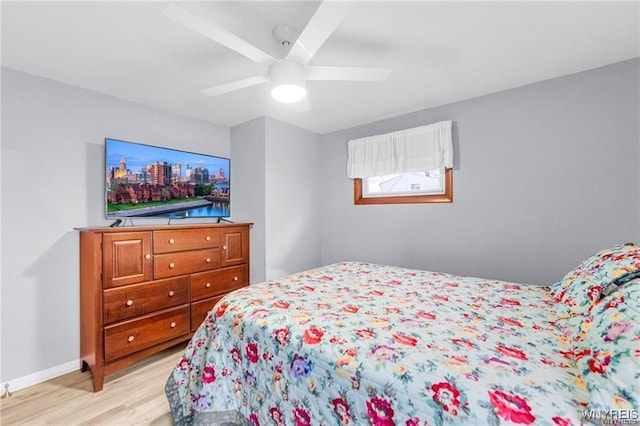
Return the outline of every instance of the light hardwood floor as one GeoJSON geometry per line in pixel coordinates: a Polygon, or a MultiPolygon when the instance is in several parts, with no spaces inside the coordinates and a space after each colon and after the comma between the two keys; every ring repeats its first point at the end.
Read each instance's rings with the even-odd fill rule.
{"type": "Polygon", "coordinates": [[[156,426],[173,425],[167,400],[164,394],[164,385],[171,371],[178,361],[187,343],[182,343],[117,372],[107,376],[102,392],[93,393],[90,372],[81,373],[79,370],[50,380],[13,393],[11,397],[0,400],[0,425],[152,425],[156,426]]]}

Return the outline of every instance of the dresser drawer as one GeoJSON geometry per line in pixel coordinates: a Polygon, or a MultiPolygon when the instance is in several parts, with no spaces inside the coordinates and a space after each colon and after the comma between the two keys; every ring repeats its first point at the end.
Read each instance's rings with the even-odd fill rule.
{"type": "Polygon", "coordinates": [[[105,340],[105,361],[110,361],[182,335],[187,335],[190,330],[190,306],[186,306],[145,316],[141,318],[109,326],[104,328],[105,340]]]}
{"type": "Polygon", "coordinates": [[[195,272],[199,272],[219,268],[220,262],[220,252],[218,248],[213,249],[197,250],[154,255],[154,278],[157,279],[188,274],[195,272]]]}
{"type": "Polygon", "coordinates": [[[209,312],[215,305],[224,295],[219,296],[215,297],[196,302],[191,305],[191,332],[195,331],[201,324],[207,316],[209,312]]]}
{"type": "Polygon", "coordinates": [[[182,277],[174,278],[150,282],[105,290],[103,294],[104,312],[104,323],[107,324],[179,305],[189,303],[189,280],[187,276],[182,277]]]}
{"type": "Polygon", "coordinates": [[[248,285],[248,269],[247,265],[241,265],[217,270],[213,271],[195,274],[191,275],[191,300],[194,301],[203,299],[226,293],[241,287],[248,285]]]}
{"type": "Polygon", "coordinates": [[[185,229],[183,230],[162,230],[153,232],[153,241],[154,253],[167,253],[171,252],[191,250],[211,248],[215,248],[220,246],[220,233],[219,229],[185,229]]]}

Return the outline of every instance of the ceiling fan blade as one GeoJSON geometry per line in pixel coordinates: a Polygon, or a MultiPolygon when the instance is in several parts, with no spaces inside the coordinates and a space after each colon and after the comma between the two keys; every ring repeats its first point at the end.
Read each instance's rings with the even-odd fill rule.
{"type": "Polygon", "coordinates": [[[267,65],[275,61],[275,59],[266,53],[242,39],[221,27],[205,21],[175,3],[169,2],[163,10],[163,14],[168,17],[190,29],[256,62],[267,65]]]}
{"type": "Polygon", "coordinates": [[[258,85],[270,80],[265,76],[255,76],[249,78],[228,83],[211,87],[206,89],[201,90],[202,93],[209,96],[215,96],[250,87],[258,85]]]}
{"type": "Polygon", "coordinates": [[[384,81],[391,74],[391,69],[381,68],[347,67],[321,66],[307,66],[307,80],[323,80],[346,81],[384,81]]]}
{"type": "Polygon", "coordinates": [[[307,96],[304,99],[295,104],[295,108],[296,112],[306,112],[312,110],[311,105],[309,100],[307,96]]]}
{"type": "Polygon", "coordinates": [[[291,60],[296,60],[304,65],[308,63],[318,50],[325,42],[354,6],[353,2],[324,1],[320,5],[288,53],[286,59],[291,60]]]}

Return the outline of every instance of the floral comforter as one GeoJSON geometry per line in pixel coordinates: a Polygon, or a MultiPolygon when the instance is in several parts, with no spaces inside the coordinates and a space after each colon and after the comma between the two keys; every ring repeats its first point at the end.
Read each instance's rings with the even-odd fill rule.
{"type": "Polygon", "coordinates": [[[166,390],[176,424],[211,423],[217,414],[237,414],[245,423],[259,425],[437,425],[448,424],[477,425],[520,424],[553,425],[581,424],[583,403],[588,397],[570,354],[563,351],[562,337],[555,327],[552,296],[546,288],[505,282],[357,262],[343,262],[240,289],[221,300],[196,332],[167,382],[166,390]]]}

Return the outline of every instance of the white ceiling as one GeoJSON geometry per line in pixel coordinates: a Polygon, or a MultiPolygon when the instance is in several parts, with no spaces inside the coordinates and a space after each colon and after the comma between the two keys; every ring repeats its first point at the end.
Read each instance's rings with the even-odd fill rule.
{"type": "MultiPolygon", "coordinates": [[[[640,5],[639,1],[615,2],[403,2],[393,1],[359,2],[313,58],[309,64],[393,68],[391,76],[384,82],[309,81],[307,85],[312,111],[296,112],[292,105],[280,104],[270,98],[267,84],[215,97],[204,96],[199,90],[265,72],[262,66],[174,22],[161,13],[166,1],[127,2],[15,2],[1,1],[3,66],[165,110],[230,127],[265,114],[321,134],[584,70],[640,56],[640,5]]],[[[303,28],[313,14],[319,2],[249,2],[182,2],[183,7],[205,19],[224,27],[273,56],[282,58],[286,54],[271,36],[271,28],[280,22],[303,28]]]]}

